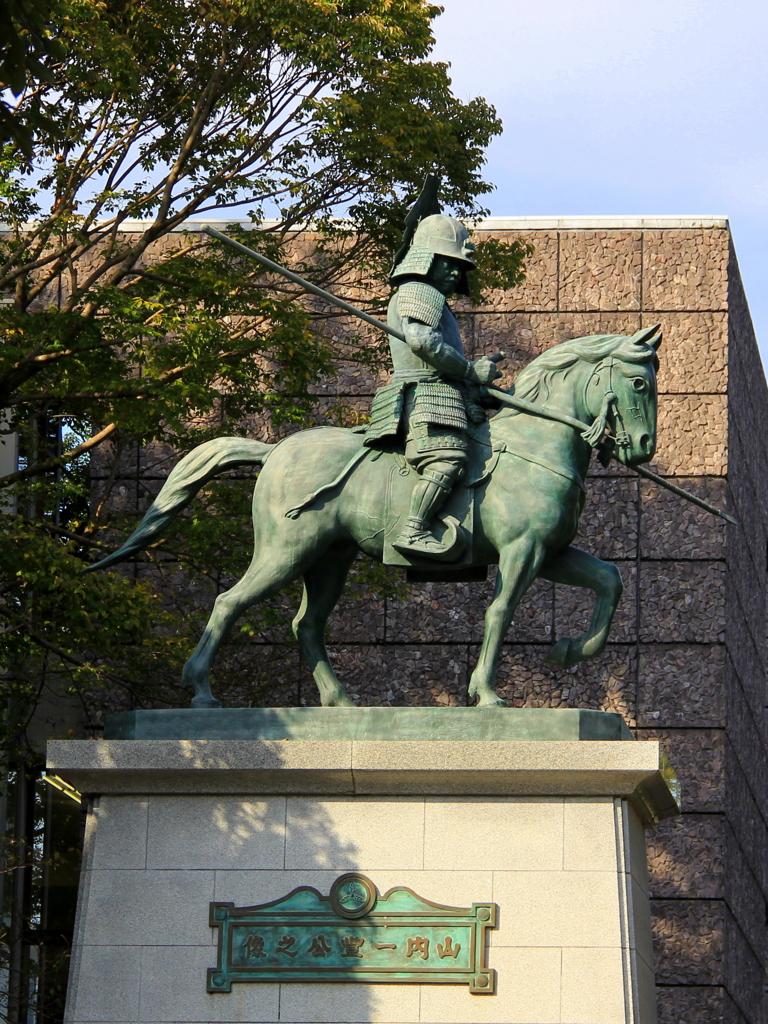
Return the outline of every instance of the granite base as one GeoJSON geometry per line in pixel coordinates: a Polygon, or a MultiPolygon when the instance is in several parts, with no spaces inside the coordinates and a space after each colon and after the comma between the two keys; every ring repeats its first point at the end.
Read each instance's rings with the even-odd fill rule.
{"type": "Polygon", "coordinates": [[[561,741],[374,742],[376,741],[64,741],[49,744],[49,769],[91,795],[66,1024],[212,1024],[216,1022],[373,1022],[527,1024],[656,1024],[643,822],[675,812],[657,742],[561,741]],[[299,885],[311,885],[326,895],[338,874],[361,870],[382,891],[406,885],[423,898],[456,907],[491,901],[499,907],[498,927],[490,932],[487,964],[499,974],[496,995],[472,996],[466,986],[418,984],[239,983],[227,994],[206,992],[206,971],[216,965],[216,933],[207,920],[211,900],[249,906],[280,898],[299,885]],[[314,794],[301,785],[314,778],[314,794]]]}

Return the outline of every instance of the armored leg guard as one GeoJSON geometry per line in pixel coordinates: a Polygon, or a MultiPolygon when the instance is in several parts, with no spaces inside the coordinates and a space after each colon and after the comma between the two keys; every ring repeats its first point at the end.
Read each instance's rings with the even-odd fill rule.
{"type": "Polygon", "coordinates": [[[427,470],[416,484],[412,493],[410,508],[407,523],[425,530],[447,499],[452,489],[452,482],[446,475],[431,472],[427,470]]]}
{"type": "Polygon", "coordinates": [[[462,463],[453,464],[439,463],[428,466],[415,486],[412,494],[409,512],[404,529],[392,546],[404,553],[444,559],[447,552],[443,544],[431,534],[430,527],[434,518],[444,504],[451,492],[453,485],[463,474],[464,468],[462,463]]]}

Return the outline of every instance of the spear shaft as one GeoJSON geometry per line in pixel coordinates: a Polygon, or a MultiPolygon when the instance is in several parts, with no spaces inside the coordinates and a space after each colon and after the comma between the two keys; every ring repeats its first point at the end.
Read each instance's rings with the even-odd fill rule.
{"type": "MultiPolygon", "coordinates": [[[[233,239],[208,225],[203,225],[203,232],[262,264],[265,268],[281,275],[311,293],[333,304],[369,324],[404,342],[406,337],[395,328],[359,309],[280,265],[254,250],[233,239]]],[[[683,498],[706,511],[738,527],[738,521],[727,513],[641,466],[631,466],[633,470],[641,476],[683,498]]],[[[586,429],[588,425],[565,415],[519,399],[492,385],[483,385],[502,402],[525,412],[565,423],[579,430],[586,429]]]]}
{"type": "Polygon", "coordinates": [[[739,521],[724,511],[712,505],[654,473],[643,466],[639,465],[631,467],[636,473],[654,483],[667,489],[686,500],[736,526],[740,526],[739,521]]]}
{"type": "Polygon", "coordinates": [[[384,322],[360,310],[329,292],[281,266],[263,255],[209,226],[205,225],[201,230],[206,234],[223,242],[232,248],[254,259],[270,270],[279,274],[297,284],[307,291],[320,297],[373,326],[386,332],[402,341],[406,341],[404,335],[384,322]]]}

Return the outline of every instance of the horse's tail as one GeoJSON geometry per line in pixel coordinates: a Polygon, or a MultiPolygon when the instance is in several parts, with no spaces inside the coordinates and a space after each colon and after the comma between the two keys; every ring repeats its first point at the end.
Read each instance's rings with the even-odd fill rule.
{"type": "Polygon", "coordinates": [[[145,548],[159,537],[173,520],[192,500],[204,484],[220,473],[242,466],[262,466],[274,446],[254,440],[236,437],[220,437],[202,444],[181,460],[172,471],[157,497],[136,529],[121,547],[111,554],[86,568],[84,572],[103,569],[122,561],[145,548]]]}

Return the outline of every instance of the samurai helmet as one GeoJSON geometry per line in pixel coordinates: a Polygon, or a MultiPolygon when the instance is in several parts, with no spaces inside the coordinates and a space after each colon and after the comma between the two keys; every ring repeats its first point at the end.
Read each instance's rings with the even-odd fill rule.
{"type": "Polygon", "coordinates": [[[462,264],[463,270],[455,291],[465,295],[469,295],[468,271],[475,268],[474,253],[475,246],[469,239],[469,232],[459,221],[447,215],[441,214],[437,194],[440,179],[433,175],[428,175],[422,193],[406,219],[406,229],[403,246],[395,258],[394,266],[389,279],[395,285],[404,278],[412,276],[426,277],[436,254],[456,259],[462,264]]]}

